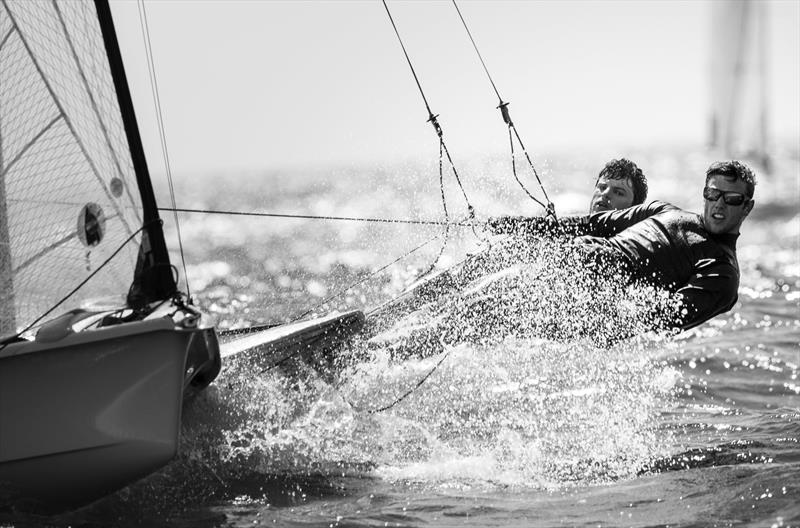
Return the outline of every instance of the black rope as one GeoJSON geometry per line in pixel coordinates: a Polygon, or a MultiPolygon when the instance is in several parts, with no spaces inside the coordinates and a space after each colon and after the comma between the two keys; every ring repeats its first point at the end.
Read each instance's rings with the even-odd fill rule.
{"type": "Polygon", "coordinates": [[[224,210],[212,210],[181,208],[169,208],[159,207],[159,211],[167,211],[191,213],[214,214],[237,216],[244,216],[267,217],[322,220],[351,221],[382,223],[393,223],[423,225],[443,225],[459,227],[472,227],[475,225],[470,222],[464,222],[450,223],[446,221],[396,219],[380,218],[358,217],[328,216],[296,214],[266,213],[251,212],[224,210]]]}
{"type": "Polygon", "coordinates": [[[367,414],[374,414],[379,412],[383,412],[390,409],[401,402],[415,391],[433,374],[449,355],[452,349],[448,349],[439,360],[415,385],[402,395],[397,398],[389,404],[379,408],[366,410],[367,414]]]}
{"type": "MultiPolygon", "coordinates": [[[[443,135],[440,135],[440,159],[442,150],[446,156],[451,168],[456,181],[461,191],[463,197],[467,206],[468,214],[469,218],[474,218],[474,209],[470,202],[457,171],[448,149],[443,139],[443,135]]],[[[443,191],[443,182],[440,178],[440,186],[442,186],[442,193],[443,191]]],[[[440,167],[440,173],[441,171],[441,165],[440,167]]]]}
{"type": "Polygon", "coordinates": [[[517,173],[516,167],[515,154],[514,143],[512,133],[513,126],[508,127],[510,150],[511,154],[512,168],[512,173],[515,179],[524,192],[533,200],[545,209],[546,211],[549,210],[548,205],[544,203],[534,196],[527,188],[520,179],[517,173]]]}
{"type": "MultiPolygon", "coordinates": [[[[518,142],[539,185],[547,204],[545,208],[547,215],[556,217],[556,213],[554,204],[549,198],[539,175],[529,155],[515,126],[509,122],[509,130],[513,130],[518,142]]],[[[538,203],[543,205],[540,201],[536,200],[538,203]]],[[[515,178],[516,176],[516,170],[515,172],[515,178]]],[[[518,177],[517,180],[519,182],[518,177]]]]}
{"type": "Polygon", "coordinates": [[[437,255],[427,268],[421,275],[424,277],[433,270],[443,255],[449,240],[450,227],[449,222],[449,215],[444,188],[443,179],[442,146],[443,144],[440,140],[439,159],[439,178],[441,201],[443,211],[446,222],[442,244],[437,255]]]}
{"type": "Polygon", "coordinates": [[[465,20],[455,0],[451,0],[459,16],[486,74],[498,98],[499,102],[498,109],[500,109],[503,120],[507,125],[509,130],[509,137],[511,145],[512,167],[514,178],[527,195],[537,203],[543,207],[548,215],[556,216],[554,204],[549,198],[539,175],[528,153],[516,128],[511,119],[508,107],[510,103],[504,102],[490,73],[465,20]],[[532,195],[518,177],[516,169],[513,139],[515,135],[543,194],[546,204],[541,201],[532,195]]]}

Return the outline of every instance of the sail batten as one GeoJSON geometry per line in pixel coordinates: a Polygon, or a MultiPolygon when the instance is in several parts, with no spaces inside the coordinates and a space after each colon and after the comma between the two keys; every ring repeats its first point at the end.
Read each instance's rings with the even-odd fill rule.
{"type": "Polygon", "coordinates": [[[20,273],[25,269],[50,252],[55,250],[72,240],[76,237],[76,233],[72,232],[59,238],[55,241],[45,246],[37,253],[32,256],[12,270],[12,273],[16,275],[20,273]]]}
{"type": "Polygon", "coordinates": [[[34,146],[38,142],[40,138],[46,134],[51,127],[64,118],[63,113],[54,118],[41,129],[40,132],[24,145],[14,158],[9,161],[7,165],[0,165],[0,173],[4,176],[19,160],[23,158],[27,150],[34,146]]]}

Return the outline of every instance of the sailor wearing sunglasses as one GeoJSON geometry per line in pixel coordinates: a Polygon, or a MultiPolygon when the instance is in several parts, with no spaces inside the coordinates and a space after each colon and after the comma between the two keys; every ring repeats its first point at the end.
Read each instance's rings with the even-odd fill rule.
{"type": "Polygon", "coordinates": [[[703,194],[705,206],[702,216],[659,201],[615,211],[606,211],[578,217],[566,217],[555,221],[550,217],[502,217],[489,219],[489,229],[496,233],[511,233],[527,236],[570,236],[586,250],[586,267],[598,273],[622,272],[625,278],[661,287],[680,296],[683,309],[678,313],[669,315],[669,320],[661,323],[685,331],[733,308],[738,298],[739,270],[736,254],[736,243],[741,225],[754,206],[755,175],[747,166],[737,161],[713,163],[707,170],[703,194]]]}
{"type": "Polygon", "coordinates": [[[704,212],[704,225],[711,234],[730,233],[738,234],[742,222],[752,209],[754,203],[752,199],[754,183],[750,184],[741,179],[730,179],[721,174],[713,173],[707,180],[703,193],[703,197],[705,201],[704,212]]]}

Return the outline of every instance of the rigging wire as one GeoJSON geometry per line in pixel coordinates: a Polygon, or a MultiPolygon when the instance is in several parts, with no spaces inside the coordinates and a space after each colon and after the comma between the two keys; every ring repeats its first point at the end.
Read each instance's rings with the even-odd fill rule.
{"type": "Polygon", "coordinates": [[[215,210],[180,208],[166,208],[160,207],[159,210],[164,211],[189,213],[216,214],[236,216],[248,216],[263,217],[286,218],[343,221],[352,221],[382,223],[399,223],[404,224],[427,225],[451,226],[460,227],[474,227],[474,223],[465,221],[447,222],[428,220],[418,220],[364,217],[326,216],[298,214],[269,213],[265,212],[252,212],[225,210],[215,210]]]}
{"type": "Polygon", "coordinates": [[[310,314],[328,302],[342,295],[346,292],[370,279],[394,264],[406,258],[415,252],[419,250],[443,235],[439,234],[432,237],[408,251],[394,260],[384,265],[360,280],[324,299],[315,306],[309,309],[298,316],[292,322],[296,321],[310,314]]]}
{"type": "MultiPolygon", "coordinates": [[[[420,275],[423,277],[432,271],[442,255],[447,244],[451,225],[462,225],[462,222],[450,223],[449,218],[443,180],[444,173],[443,168],[443,155],[446,156],[468,208],[468,220],[474,220],[474,209],[466,193],[443,137],[443,131],[438,121],[438,115],[433,114],[420,82],[387,4],[386,0],[382,0],[383,4],[402,49],[429,115],[428,121],[432,124],[439,139],[439,180],[442,203],[445,219],[444,241],[439,253],[428,269],[420,275]]],[[[429,372],[417,381],[415,385],[390,403],[379,408],[367,410],[370,415],[390,409],[401,402],[425,383],[425,382],[450,354],[449,349],[439,360],[429,372]]],[[[374,273],[378,273],[434,239],[430,240],[414,249],[406,255],[399,258],[374,273]]],[[[275,368],[295,354],[293,353],[269,368],[275,368]]],[[[480,239],[475,231],[474,222],[468,224],[472,229],[474,234],[480,239]]],[[[313,312],[313,309],[300,316],[313,312]]],[[[339,295],[344,292],[338,292],[334,297],[339,295]]],[[[324,300],[320,305],[328,301],[324,300]]],[[[356,407],[350,404],[355,410],[356,407]]]]}
{"type": "MultiPolygon", "coordinates": [[[[386,0],[382,0],[382,2],[416,84],[421,95],[429,116],[427,121],[431,123],[436,133],[439,140],[439,164],[440,186],[443,202],[443,206],[446,220],[449,221],[449,218],[444,196],[443,177],[443,154],[447,158],[456,181],[460,189],[467,206],[468,218],[473,219],[475,215],[474,209],[464,188],[459,175],[443,137],[443,130],[438,121],[438,114],[433,113],[424,92],[411,60],[387,3],[386,0]]],[[[432,270],[438,260],[445,249],[443,247],[441,252],[430,268],[432,270]]],[[[444,242],[446,246],[448,240],[446,235],[444,242]]],[[[446,234],[449,234],[449,229],[446,234]]]]}
{"type": "MultiPolygon", "coordinates": [[[[415,80],[429,114],[428,121],[432,123],[439,139],[440,146],[439,153],[439,164],[440,188],[443,208],[447,222],[445,233],[445,245],[446,245],[450,225],[443,183],[443,153],[447,157],[456,180],[462,192],[468,208],[468,220],[474,220],[474,209],[467,196],[449,152],[444,141],[442,129],[437,120],[438,115],[434,115],[430,108],[396,25],[387,4],[386,0],[382,0],[383,4],[415,80]]],[[[449,356],[451,349],[446,351],[436,364],[408,390],[390,403],[379,408],[367,410],[367,414],[373,414],[389,410],[401,402],[425,383],[428,379],[449,356]]],[[[444,250],[444,245],[439,254],[426,272],[421,275],[423,277],[432,271],[444,250]]],[[[483,240],[475,231],[473,221],[472,226],[473,232],[478,239],[483,240]]]]}
{"type": "MultiPolygon", "coordinates": [[[[186,212],[294,218],[312,218],[319,219],[444,225],[444,245],[430,267],[422,276],[426,275],[434,269],[446,246],[451,225],[470,226],[474,230],[474,223],[450,222],[443,182],[444,173],[443,166],[444,156],[448,160],[468,208],[469,220],[474,219],[474,211],[443,138],[443,131],[438,121],[438,116],[432,112],[431,108],[387,4],[386,0],[382,1],[428,113],[428,121],[432,124],[439,140],[439,180],[445,222],[415,221],[367,218],[277,214],[271,213],[251,213],[228,211],[214,211],[191,209],[178,209],[175,205],[173,192],[172,212],[177,216],[178,211],[186,212]]],[[[482,65],[499,100],[499,106],[504,122],[508,124],[513,173],[517,182],[527,195],[545,209],[548,215],[555,215],[555,208],[549,197],[517,130],[512,121],[508,109],[509,103],[503,101],[456,2],[452,0],[482,65]],[[541,201],[531,194],[519,178],[516,171],[514,140],[515,136],[535,176],[546,202],[541,201]]],[[[442,235],[437,235],[358,281],[324,299],[315,306],[295,317],[291,322],[295,322],[312,313],[320,307],[374,276],[442,235]]],[[[366,411],[371,414],[388,410],[404,400],[425,382],[450,354],[449,349],[430,370],[403,394],[387,405],[366,411]]],[[[263,370],[262,373],[277,367],[296,355],[300,351],[294,351],[263,370]]],[[[172,193],[172,182],[170,178],[170,187],[172,193]]],[[[162,143],[166,142],[162,135],[162,143]]]]}
{"type": "MultiPolygon", "coordinates": [[[[513,175],[517,182],[529,197],[544,208],[548,216],[556,217],[555,206],[549,198],[539,175],[511,119],[508,108],[509,103],[503,101],[466,23],[455,1],[452,0],[476,52],[493,88],[499,99],[499,104],[497,108],[501,110],[501,114],[508,127],[512,161],[513,175]],[[516,137],[535,176],[546,202],[542,202],[530,193],[517,175],[513,138],[516,137]]],[[[451,348],[438,361],[416,384],[388,405],[367,411],[371,414],[380,412],[390,409],[402,401],[421,386],[433,373],[449,355],[451,348]]],[[[424,99],[429,112],[430,118],[442,142],[443,142],[441,129],[436,121],[436,117],[432,114],[423,93],[424,99]]],[[[405,54],[405,48],[392,18],[385,0],[383,2],[405,54]]],[[[413,68],[406,52],[406,58],[413,72],[413,68]]],[[[414,72],[414,76],[421,93],[421,87],[414,72]]],[[[450,158],[445,146],[445,152],[450,160],[450,158]]],[[[440,151],[440,164],[441,162],[441,149],[440,151]]]]}
{"type": "Polygon", "coordinates": [[[544,208],[548,216],[556,216],[555,207],[553,203],[549,198],[540,177],[516,128],[511,119],[508,107],[510,103],[504,102],[490,73],[465,20],[455,0],[451,0],[467,33],[475,51],[492,86],[499,100],[499,105],[496,107],[500,110],[504,121],[508,127],[512,161],[512,169],[514,177],[519,185],[528,196],[544,208]],[[525,186],[519,178],[517,174],[513,139],[515,136],[540,187],[546,203],[543,202],[534,196],[525,186]]]}
{"type": "MultiPolygon", "coordinates": [[[[156,114],[163,159],[168,182],[171,203],[174,210],[176,207],[175,192],[174,187],[162,109],[158,87],[155,63],[153,55],[148,22],[144,0],[139,0],[138,5],[142,35],[144,41],[153,100],[156,110],[156,114]]],[[[179,219],[176,211],[174,211],[174,218],[186,287],[187,301],[191,303],[191,296],[179,219]]]]}
{"type": "MultiPolygon", "coordinates": [[[[398,262],[424,247],[436,239],[443,235],[437,234],[388,263],[375,270],[360,280],[350,285],[326,298],[311,308],[289,321],[289,324],[296,322],[323,306],[331,300],[340,296],[348,291],[372,278],[394,264],[398,262]]],[[[296,350],[271,365],[261,370],[260,373],[263,373],[279,366],[298,354],[300,350],[296,350]]],[[[274,325],[264,325],[264,330],[276,326],[274,325]]]]}
{"type": "MultiPolygon", "coordinates": [[[[440,359],[413,387],[390,403],[379,408],[375,409],[365,410],[369,414],[373,414],[385,411],[393,407],[398,404],[415,391],[434,373],[449,355],[453,348],[448,348],[440,359]]],[[[468,255],[454,266],[466,265],[467,262],[477,257],[478,253],[468,255]]],[[[377,307],[366,314],[367,316],[374,315],[390,303],[386,303],[377,307]]],[[[355,407],[349,400],[347,403],[356,410],[363,411],[355,407]]],[[[446,348],[446,345],[440,340],[441,345],[446,348]]]]}
{"type": "MultiPolygon", "coordinates": [[[[439,139],[439,166],[440,188],[445,219],[444,245],[430,267],[422,276],[426,275],[432,271],[443,253],[449,234],[450,225],[465,225],[460,222],[453,223],[449,222],[449,213],[447,207],[443,181],[443,158],[446,156],[454,175],[463,195],[468,208],[468,220],[474,220],[474,210],[464,189],[448,149],[444,141],[442,128],[438,122],[438,115],[433,114],[422,87],[387,4],[386,0],[382,0],[383,4],[402,49],[429,115],[428,121],[432,124],[439,139]]],[[[393,407],[402,401],[420,387],[433,373],[449,355],[449,349],[427,374],[418,380],[416,384],[388,405],[365,411],[371,414],[385,411],[393,407]]],[[[427,244],[438,237],[434,237],[358,282],[357,285],[361,283],[427,244]]],[[[322,301],[317,307],[310,309],[297,318],[302,318],[327,302],[355,286],[353,285],[322,301]]],[[[280,365],[298,353],[296,350],[277,362],[261,371],[262,373],[280,365]]],[[[478,239],[473,222],[468,223],[478,239]]]]}

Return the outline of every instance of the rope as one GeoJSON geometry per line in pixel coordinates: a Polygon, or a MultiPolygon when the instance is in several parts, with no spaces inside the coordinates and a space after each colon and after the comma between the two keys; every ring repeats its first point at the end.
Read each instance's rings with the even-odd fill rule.
{"type": "Polygon", "coordinates": [[[237,216],[247,216],[285,218],[324,220],[369,222],[378,223],[393,223],[423,225],[430,225],[464,227],[472,227],[475,225],[470,222],[457,222],[453,223],[429,220],[417,220],[363,217],[328,216],[320,215],[288,214],[278,213],[267,213],[249,212],[225,210],[212,210],[181,208],[166,208],[160,207],[159,210],[164,211],[209,214],[215,214],[237,216]]]}
{"type": "Polygon", "coordinates": [[[512,164],[512,173],[515,179],[519,185],[528,196],[546,210],[548,210],[548,205],[544,203],[538,199],[533,195],[531,193],[522,182],[518,176],[516,168],[515,154],[514,143],[512,133],[513,126],[509,126],[508,130],[509,136],[509,140],[512,164]]]}
{"type": "MultiPolygon", "coordinates": [[[[556,213],[554,204],[549,198],[541,179],[529,155],[515,126],[509,122],[509,130],[513,130],[515,136],[524,154],[542,192],[547,204],[545,208],[547,215],[550,216],[556,217],[556,213]]],[[[539,204],[543,205],[541,201],[536,200],[539,204]]],[[[518,178],[517,181],[522,185],[518,178]]],[[[512,160],[513,158],[513,152],[512,154],[512,160]]],[[[515,178],[516,176],[516,170],[515,172],[515,178]]]]}
{"type": "MultiPolygon", "coordinates": [[[[415,385],[389,404],[375,409],[369,409],[365,411],[359,409],[346,399],[345,400],[350,406],[360,412],[366,412],[369,414],[373,414],[385,411],[390,409],[401,402],[424,384],[427,380],[447,358],[452,350],[452,348],[446,351],[439,360],[415,385]]],[[[476,257],[477,254],[471,254],[464,259],[458,264],[463,264],[476,257]]],[[[378,311],[381,308],[379,307],[368,313],[370,315],[378,311]]]]}
{"type": "MultiPolygon", "coordinates": [[[[164,123],[162,109],[158,87],[156,72],[145,5],[143,0],[139,0],[138,7],[140,14],[140,22],[146,53],[151,85],[151,91],[156,111],[159,135],[161,143],[163,159],[168,182],[171,203],[174,209],[176,205],[175,193],[164,123]]],[[[173,211],[179,248],[186,285],[187,298],[191,304],[191,296],[184,251],[182,241],[181,229],[177,211],[173,211]]]]}
{"type": "MultiPolygon", "coordinates": [[[[316,305],[290,320],[288,324],[294,323],[318,309],[331,300],[340,296],[355,287],[370,279],[394,264],[407,257],[441,236],[441,233],[431,238],[390,262],[379,268],[360,280],[352,284],[330,296],[324,299],[316,305]]],[[[298,354],[299,350],[289,354],[272,365],[261,370],[259,373],[264,373],[282,364],[298,354]]],[[[265,329],[275,326],[276,325],[264,325],[265,329]]]]}
{"type": "MultiPolygon", "coordinates": [[[[377,306],[372,309],[364,314],[368,317],[380,312],[393,303],[396,299],[400,297],[406,293],[411,290],[406,290],[400,294],[396,297],[377,306]]],[[[469,261],[477,257],[482,253],[473,253],[465,256],[465,258],[453,265],[450,269],[465,265],[469,261]]]]}
{"type": "Polygon", "coordinates": [[[397,398],[389,404],[376,409],[369,409],[365,411],[369,414],[374,414],[388,410],[401,402],[420,387],[433,374],[449,355],[452,349],[448,349],[442,356],[436,364],[430,369],[428,373],[419,380],[415,385],[402,395],[397,398]]]}
{"type": "MultiPolygon", "coordinates": [[[[450,226],[470,226],[476,236],[474,222],[450,222],[444,187],[444,178],[443,159],[446,157],[466,203],[470,220],[474,219],[474,209],[468,197],[451,156],[443,138],[443,131],[436,115],[432,111],[420,82],[387,4],[386,0],[382,0],[383,4],[403,52],[428,113],[428,121],[432,124],[439,140],[439,181],[445,222],[407,221],[345,217],[319,217],[307,215],[283,215],[267,213],[244,213],[213,211],[219,214],[240,214],[244,215],[339,220],[384,222],[395,222],[445,225],[444,243],[438,255],[429,268],[422,276],[432,271],[445,249],[449,235],[450,226]]],[[[437,235],[353,284],[335,293],[298,316],[292,322],[299,320],[330,301],[369,279],[434,240],[437,235]]],[[[385,411],[397,405],[425,383],[425,382],[450,354],[449,349],[425,376],[418,380],[416,384],[388,405],[366,411],[371,414],[385,411]]],[[[530,194],[516,175],[516,169],[514,169],[515,178],[528,195],[549,211],[554,209],[547,196],[532,163],[531,165],[548,202],[547,206],[530,194]]],[[[287,355],[270,366],[262,369],[260,373],[276,368],[298,354],[299,350],[287,355]]],[[[513,128],[507,108],[508,104],[500,100],[500,108],[509,127],[513,128]]],[[[186,212],[213,212],[197,210],[180,210],[186,212]]],[[[499,93],[489,75],[491,83],[499,97],[499,93]]],[[[488,74],[485,64],[478,53],[485,70],[488,74]]],[[[512,160],[513,158],[513,141],[512,143],[512,160]]]]}
{"type": "Polygon", "coordinates": [[[486,74],[497,96],[500,101],[501,105],[506,105],[509,103],[503,103],[502,99],[496,86],[481,55],[469,29],[455,1],[453,0],[453,4],[464,26],[481,63],[486,74]]]}
{"type": "MultiPolygon", "coordinates": [[[[439,181],[446,226],[443,245],[439,253],[423,276],[427,274],[435,268],[436,264],[441,257],[449,240],[449,215],[446,204],[443,176],[443,158],[446,157],[467,206],[468,218],[473,219],[475,215],[473,207],[464,188],[459,175],[443,137],[443,130],[438,121],[438,115],[434,114],[431,109],[413,65],[387,3],[386,0],[382,0],[385,9],[407,62],[424,103],[429,116],[427,121],[432,124],[439,140],[439,181]]],[[[475,231],[474,225],[471,225],[473,232],[478,240],[480,238],[475,231]]]]}
{"type": "Polygon", "coordinates": [[[443,165],[442,160],[443,144],[440,140],[439,157],[439,178],[441,201],[445,219],[445,227],[442,244],[436,256],[425,271],[419,275],[420,277],[424,277],[434,270],[436,265],[443,255],[449,240],[450,227],[449,216],[443,182],[443,165]]]}
{"type": "Polygon", "coordinates": [[[383,271],[392,265],[404,259],[441,236],[442,235],[436,235],[390,262],[379,268],[365,277],[328,297],[322,300],[315,306],[309,309],[298,316],[292,322],[296,321],[302,318],[323,306],[328,302],[342,295],[353,288],[365,282],[379,273],[383,271]]]}
{"type": "Polygon", "coordinates": [[[427,100],[418,77],[411,61],[390,11],[386,2],[386,0],[382,0],[384,6],[391,23],[402,49],[415,81],[423,100],[429,115],[428,121],[431,122],[440,137],[442,136],[442,131],[436,119],[439,116],[433,114],[427,100]]]}
{"type": "Polygon", "coordinates": [[[528,153],[516,128],[511,119],[508,107],[510,103],[504,102],[490,73],[465,20],[455,0],[451,0],[467,33],[475,51],[492,86],[498,98],[499,102],[497,108],[500,109],[503,120],[507,124],[509,131],[509,136],[511,147],[512,167],[514,178],[527,195],[537,203],[543,207],[548,215],[556,216],[554,204],[549,198],[539,175],[528,153]],[[532,195],[520,180],[517,174],[513,141],[513,137],[516,137],[543,194],[546,204],[541,201],[532,195]]]}
{"type": "Polygon", "coordinates": [[[388,7],[386,0],[382,0],[384,6],[400,45],[418,88],[429,115],[428,121],[432,124],[440,142],[440,174],[441,168],[442,150],[444,152],[452,168],[455,177],[461,190],[470,212],[472,214],[473,209],[467,196],[449,152],[443,138],[443,131],[438,121],[438,115],[433,114],[418,77],[405,47],[394,20],[388,7]]]}
{"type": "MultiPolygon", "coordinates": [[[[390,409],[401,402],[426,382],[427,380],[447,358],[453,349],[449,348],[443,355],[437,363],[411,388],[407,392],[395,399],[392,403],[376,409],[366,410],[367,414],[373,414],[385,411],[390,409]]],[[[456,265],[461,265],[477,257],[478,253],[469,255],[456,265]]],[[[367,314],[368,315],[372,315],[382,308],[378,307],[367,314]]],[[[347,403],[356,410],[361,411],[348,401],[347,403]]],[[[441,344],[445,347],[444,343],[441,344]]]]}
{"type": "MultiPolygon", "coordinates": [[[[443,132],[436,116],[432,111],[420,82],[387,4],[386,0],[382,0],[383,4],[424,103],[428,114],[428,121],[432,124],[439,140],[439,182],[445,221],[437,224],[445,226],[444,237],[444,243],[437,256],[423,276],[432,271],[443,253],[449,237],[449,229],[451,225],[470,226],[477,237],[473,221],[466,224],[460,222],[450,223],[444,188],[444,177],[443,160],[446,156],[468,208],[468,219],[472,220],[474,216],[474,209],[467,195],[448,149],[444,141],[443,132]]],[[[296,320],[308,315],[321,306],[357,285],[362,283],[402,259],[426,245],[439,236],[437,235],[386,265],[380,268],[360,281],[336,293],[300,315],[296,320]]],[[[391,403],[380,408],[367,411],[371,414],[387,410],[399,403],[421,386],[438,367],[450,355],[448,350],[433,368],[410,389],[391,403]]],[[[299,350],[289,354],[269,367],[263,369],[261,373],[281,365],[299,352],[299,350]]],[[[326,219],[340,219],[367,221],[363,219],[333,217],[326,217],[326,219]]],[[[368,221],[388,221],[383,219],[371,219],[368,221]]],[[[417,223],[432,223],[430,222],[413,222],[417,223]]]]}

